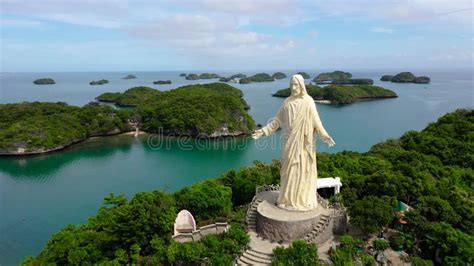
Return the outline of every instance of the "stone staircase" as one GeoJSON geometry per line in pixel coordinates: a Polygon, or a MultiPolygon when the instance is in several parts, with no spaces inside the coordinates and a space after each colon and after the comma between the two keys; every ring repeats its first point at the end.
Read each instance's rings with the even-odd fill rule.
{"type": "Polygon", "coordinates": [[[272,257],[272,253],[268,253],[255,250],[252,248],[248,248],[240,257],[235,264],[240,265],[270,265],[271,263],[272,257]]]}
{"type": "Polygon", "coordinates": [[[318,238],[325,229],[330,225],[331,221],[331,216],[324,214],[322,214],[320,219],[314,229],[303,238],[306,242],[311,243],[318,243],[318,238]]]}
{"type": "Polygon", "coordinates": [[[256,232],[256,228],[257,208],[258,206],[262,201],[263,200],[256,197],[255,196],[251,203],[246,215],[246,221],[248,226],[248,230],[251,231],[256,232]]]}
{"type": "Polygon", "coordinates": [[[249,236],[251,240],[248,247],[244,252],[237,260],[235,264],[238,265],[270,265],[273,256],[272,252],[274,247],[279,246],[279,244],[275,243],[265,240],[257,235],[256,231],[257,209],[258,206],[263,200],[257,197],[254,197],[248,208],[246,216],[247,227],[249,236]]]}

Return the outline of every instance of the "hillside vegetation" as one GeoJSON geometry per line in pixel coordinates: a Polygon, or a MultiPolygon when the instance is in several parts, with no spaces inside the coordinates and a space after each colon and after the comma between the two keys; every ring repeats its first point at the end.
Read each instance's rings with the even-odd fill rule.
{"type": "Polygon", "coordinates": [[[107,92],[100,95],[96,97],[97,100],[103,102],[109,102],[114,103],[118,106],[123,107],[135,107],[140,104],[151,98],[160,94],[161,92],[152,88],[143,86],[135,87],[129,89],[122,93],[118,92],[113,93],[107,92]]]}
{"type": "Polygon", "coordinates": [[[190,85],[167,91],[161,91],[146,87],[136,87],[128,90],[123,93],[104,93],[96,98],[100,101],[113,102],[120,106],[130,106],[137,107],[135,113],[139,120],[141,129],[150,132],[156,132],[160,131],[165,134],[175,135],[184,134],[195,136],[215,136],[238,135],[251,132],[255,126],[255,122],[247,113],[248,106],[243,97],[243,93],[238,89],[223,83],[211,83],[190,85]]]}
{"type": "Polygon", "coordinates": [[[6,154],[38,153],[58,149],[93,136],[116,134],[130,129],[127,120],[130,114],[125,110],[118,110],[108,106],[100,105],[97,103],[91,103],[83,107],[70,106],[65,103],[56,103],[24,102],[15,104],[0,104],[0,153],[6,154]]]}

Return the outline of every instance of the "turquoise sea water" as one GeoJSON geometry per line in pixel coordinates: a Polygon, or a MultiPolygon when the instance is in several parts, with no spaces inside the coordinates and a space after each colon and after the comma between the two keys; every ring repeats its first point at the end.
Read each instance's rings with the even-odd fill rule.
{"type": "MultiPolygon", "coordinates": [[[[280,133],[273,137],[263,139],[257,142],[247,138],[221,141],[212,141],[203,149],[203,143],[187,142],[184,146],[173,140],[159,148],[150,145],[148,135],[136,139],[129,136],[122,136],[92,139],[60,152],[40,156],[7,158],[0,156],[0,265],[15,265],[26,255],[35,255],[40,251],[52,234],[70,223],[84,223],[100,206],[104,197],[111,192],[131,196],[138,192],[159,189],[173,191],[207,178],[215,177],[231,169],[250,165],[255,159],[268,162],[279,157],[280,133]]],[[[451,72],[416,72],[417,75],[429,75],[432,79],[431,84],[399,84],[377,81],[382,74],[392,74],[397,72],[352,71],[354,77],[366,77],[375,79],[377,84],[393,90],[400,96],[394,99],[367,101],[341,107],[318,104],[318,110],[324,125],[338,145],[330,149],[318,141],[318,152],[335,152],[343,150],[366,151],[374,144],[389,138],[395,138],[409,130],[419,130],[442,115],[458,108],[474,106],[473,76],[471,71],[451,72]]],[[[77,72],[71,73],[0,73],[0,103],[27,101],[64,101],[73,105],[84,105],[105,91],[123,91],[133,86],[144,85],[164,90],[198,82],[210,82],[215,80],[188,81],[178,76],[180,72],[77,72]],[[57,85],[41,86],[32,84],[33,79],[49,76],[57,81],[57,85]],[[87,82],[107,78],[111,83],[101,86],[90,86],[87,82]],[[152,80],[172,80],[172,85],[153,85],[152,80]],[[124,80],[120,78],[128,74],[135,74],[138,79],[124,80]]],[[[287,87],[289,78],[277,81],[244,85],[232,84],[244,91],[244,97],[251,107],[250,113],[258,123],[265,124],[276,112],[284,99],[270,96],[276,90],[287,87]]],[[[322,71],[307,71],[312,74],[322,71]]],[[[218,73],[224,75],[236,73],[218,73]]]]}

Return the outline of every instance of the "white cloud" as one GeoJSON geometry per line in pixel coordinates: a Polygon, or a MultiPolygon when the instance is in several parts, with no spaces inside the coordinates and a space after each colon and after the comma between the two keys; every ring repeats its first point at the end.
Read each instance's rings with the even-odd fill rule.
{"type": "MultiPolygon", "coordinates": [[[[317,61],[332,56],[334,46],[341,46],[339,52],[333,55],[338,57],[327,61],[329,65],[338,58],[345,58],[344,63],[358,63],[365,64],[364,59],[370,57],[364,47],[364,40],[342,40],[328,48],[323,43],[333,36],[323,36],[324,31],[317,22],[323,20],[349,23],[353,21],[360,22],[361,30],[388,34],[400,31],[400,27],[420,30],[431,29],[430,35],[434,32],[444,32],[454,28],[460,32],[465,32],[472,42],[472,25],[473,9],[471,0],[389,0],[385,1],[369,0],[359,0],[355,3],[349,0],[276,0],[272,1],[258,0],[141,0],[137,1],[125,0],[1,0],[2,26],[17,27],[43,27],[52,22],[107,29],[113,32],[124,32],[130,35],[129,40],[142,44],[143,51],[151,53],[167,51],[172,56],[177,55],[188,60],[195,60],[200,64],[210,58],[209,62],[222,62],[225,66],[239,63],[243,66],[257,64],[265,60],[275,65],[279,62],[285,64],[291,59],[312,64],[307,55],[318,55],[317,61]],[[301,26],[304,31],[298,37],[288,30],[301,26]],[[357,48],[361,57],[351,57],[357,48]],[[312,28],[307,27],[310,20],[312,28]]],[[[446,51],[446,60],[472,60],[472,50],[464,52],[458,51],[446,51]]],[[[113,48],[91,42],[77,47],[78,49],[109,50],[113,48]]],[[[419,52],[407,44],[408,56],[393,57],[400,61],[409,59],[419,52]]],[[[425,53],[422,58],[440,62],[444,59],[425,53]]],[[[55,51],[67,53],[75,50],[67,48],[55,51]]],[[[417,41],[423,41],[424,35],[419,35],[417,41]]],[[[121,52],[128,48],[122,47],[121,52]]]]}
{"type": "Polygon", "coordinates": [[[471,0],[452,0],[448,1],[438,0],[391,0],[385,1],[363,0],[358,0],[356,5],[353,1],[343,0],[333,0],[331,1],[316,1],[308,2],[307,8],[315,11],[324,16],[342,16],[348,19],[379,19],[388,20],[399,23],[424,23],[428,25],[443,24],[448,24],[463,25],[472,28],[473,5],[471,0]]]}
{"type": "Polygon", "coordinates": [[[172,16],[159,19],[145,25],[134,26],[128,29],[128,33],[152,41],[158,47],[165,45],[181,51],[188,51],[190,56],[210,56],[214,57],[219,56],[248,57],[259,55],[263,53],[271,54],[284,51],[292,48],[296,46],[295,42],[276,39],[270,35],[263,34],[251,31],[245,31],[239,30],[237,21],[229,20],[224,20],[220,17],[210,17],[199,15],[178,14],[172,16]]]}
{"type": "Polygon", "coordinates": [[[27,16],[46,21],[52,21],[71,24],[104,28],[118,28],[124,24],[128,18],[128,2],[117,0],[103,0],[99,1],[89,0],[70,0],[66,1],[56,0],[2,0],[1,13],[3,14],[27,16]]]}
{"type": "Polygon", "coordinates": [[[370,29],[372,32],[381,33],[386,33],[390,34],[394,32],[394,30],[389,28],[381,27],[374,27],[370,29]]]}

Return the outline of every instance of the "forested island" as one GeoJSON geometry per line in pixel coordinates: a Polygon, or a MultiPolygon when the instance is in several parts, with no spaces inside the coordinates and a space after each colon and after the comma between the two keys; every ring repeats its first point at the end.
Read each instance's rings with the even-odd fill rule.
{"type": "Polygon", "coordinates": [[[105,93],[95,98],[100,101],[113,102],[122,107],[136,107],[135,115],[139,117],[140,129],[149,132],[157,132],[161,129],[164,134],[172,135],[207,136],[214,137],[243,135],[252,132],[256,122],[246,113],[249,107],[243,98],[242,91],[224,83],[211,83],[190,85],[167,91],[161,91],[146,87],[138,87],[132,88],[122,93],[105,93]]]}
{"type": "Polygon", "coordinates": [[[374,83],[375,82],[371,79],[365,78],[352,78],[352,74],[348,72],[342,72],[344,71],[339,71],[328,72],[319,74],[318,76],[313,79],[313,81],[317,84],[339,84],[354,85],[358,84],[373,85],[374,83]]]}
{"type": "Polygon", "coordinates": [[[426,76],[415,76],[413,73],[409,72],[401,72],[394,76],[392,75],[386,75],[382,76],[380,80],[383,81],[389,81],[399,83],[415,83],[426,84],[431,82],[430,78],[426,76]]]}
{"type": "Polygon", "coordinates": [[[55,81],[51,78],[39,78],[41,79],[37,79],[33,81],[34,84],[39,85],[50,85],[55,84],[55,81]]]}
{"type": "MultiPolygon", "coordinates": [[[[341,236],[336,250],[329,250],[329,258],[334,265],[375,265],[375,260],[369,249],[383,250],[390,247],[408,254],[406,260],[415,265],[471,265],[474,261],[474,209],[472,205],[474,190],[472,185],[474,144],[474,110],[461,109],[443,116],[420,132],[412,131],[406,132],[401,138],[389,140],[373,146],[367,153],[344,151],[333,154],[318,153],[318,175],[322,177],[329,176],[340,176],[343,184],[341,194],[330,198],[330,203],[344,206],[348,210],[351,225],[362,229],[365,236],[361,238],[348,235],[341,236]],[[388,227],[392,233],[388,240],[365,241],[371,236],[377,235],[388,227]],[[405,202],[411,209],[400,216],[396,208],[398,202],[405,202]]],[[[256,186],[279,183],[280,162],[276,161],[269,165],[259,162],[252,166],[238,170],[231,170],[215,179],[203,181],[172,193],[160,191],[142,192],[129,199],[122,195],[111,194],[105,197],[102,207],[84,224],[67,226],[52,236],[37,257],[25,257],[22,265],[71,264],[85,264],[196,265],[201,264],[232,265],[236,256],[241,254],[250,240],[246,233],[245,212],[254,195],[256,186]],[[199,226],[219,221],[228,221],[231,226],[226,233],[219,235],[207,235],[199,241],[180,243],[171,239],[174,220],[178,211],[183,209],[191,211],[199,226]]],[[[290,248],[279,248],[274,250],[273,265],[287,265],[291,262],[312,265],[320,265],[317,254],[317,245],[295,240],[290,248]]]]}
{"type": "Polygon", "coordinates": [[[235,82],[235,83],[239,82],[240,79],[248,77],[244,74],[240,73],[236,74],[235,74],[229,77],[222,77],[218,80],[221,82],[235,82]]]}
{"type": "Polygon", "coordinates": [[[202,73],[200,74],[188,74],[185,76],[186,80],[191,80],[208,79],[214,79],[219,78],[221,77],[217,74],[213,73],[202,73]]]}
{"type": "Polygon", "coordinates": [[[318,84],[329,83],[338,80],[346,80],[352,78],[352,74],[348,72],[345,72],[338,70],[337,71],[322,73],[317,76],[313,79],[314,82],[318,84]]]}
{"type": "Polygon", "coordinates": [[[127,120],[131,114],[126,110],[120,110],[107,106],[96,103],[91,103],[82,107],[70,106],[65,103],[56,103],[25,102],[13,104],[0,104],[0,155],[18,155],[43,153],[61,149],[75,143],[94,136],[112,135],[131,130],[127,120]]]}
{"type": "MultiPolygon", "coordinates": [[[[307,92],[313,99],[318,100],[323,100],[328,101],[332,104],[349,104],[361,100],[369,99],[373,99],[394,98],[398,97],[396,93],[392,91],[378,86],[368,85],[340,85],[332,84],[325,87],[320,87],[316,85],[311,85],[307,84],[306,87],[307,92]]],[[[287,97],[291,95],[291,92],[289,88],[287,88],[278,91],[272,95],[275,97],[287,97]]]]}
{"type": "Polygon", "coordinates": [[[101,85],[109,83],[109,81],[105,79],[100,79],[102,80],[94,81],[89,82],[90,85],[101,85]]]}
{"type": "Polygon", "coordinates": [[[134,79],[138,78],[134,75],[130,74],[126,76],[121,79],[134,79]]]}
{"type": "Polygon", "coordinates": [[[267,73],[258,73],[252,76],[246,77],[241,78],[239,81],[240,84],[248,84],[254,82],[269,82],[274,81],[274,78],[267,73]]]}
{"type": "Polygon", "coordinates": [[[157,85],[172,84],[171,80],[161,80],[157,81],[154,81],[153,84],[157,85]]]}
{"type": "Polygon", "coordinates": [[[305,79],[310,79],[311,77],[308,73],[304,72],[299,72],[295,73],[300,75],[305,79]]]}
{"type": "Polygon", "coordinates": [[[281,72],[276,72],[271,76],[275,79],[282,79],[287,77],[287,75],[285,73],[281,72]]]}

